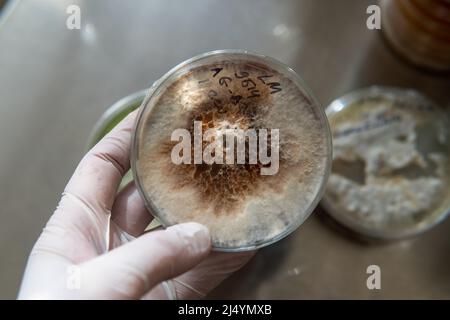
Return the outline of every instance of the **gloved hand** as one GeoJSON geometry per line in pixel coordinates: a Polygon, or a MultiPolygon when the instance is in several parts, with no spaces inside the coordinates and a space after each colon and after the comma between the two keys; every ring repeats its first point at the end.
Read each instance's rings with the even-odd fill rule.
{"type": "Polygon", "coordinates": [[[143,232],[152,219],[132,182],[117,194],[118,187],[123,176],[129,169],[131,136],[136,114],[134,111],[87,153],[79,164],[64,191],[60,202],[33,248],[29,258],[19,294],[20,299],[163,299],[172,298],[185,299],[199,298],[204,296],[230,274],[245,264],[252,256],[253,252],[231,254],[227,253],[210,252],[211,246],[209,231],[206,227],[194,222],[179,224],[160,231],[143,232]]]}

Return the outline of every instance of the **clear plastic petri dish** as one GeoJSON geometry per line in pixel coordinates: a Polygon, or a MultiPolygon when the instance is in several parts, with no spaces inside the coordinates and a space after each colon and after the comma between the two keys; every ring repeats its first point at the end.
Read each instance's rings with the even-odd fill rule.
{"type": "MultiPolygon", "coordinates": [[[[90,133],[85,148],[85,153],[91,149],[97,143],[131,112],[140,107],[148,91],[147,88],[143,90],[139,91],[122,98],[106,109],[105,111],[97,121],[90,133]]],[[[130,169],[124,176],[119,187],[120,190],[133,180],[132,174],[130,169]]]]}
{"type": "Polygon", "coordinates": [[[450,141],[448,112],[438,107],[417,91],[390,87],[370,87],[349,93],[333,101],[326,109],[333,137],[333,161],[332,170],[321,204],[334,219],[355,232],[368,237],[386,240],[393,240],[415,235],[428,230],[447,217],[450,207],[450,141]]]}
{"type": "Polygon", "coordinates": [[[139,110],[132,146],[131,163],[135,182],[149,210],[165,227],[178,223],[193,221],[206,225],[211,232],[213,249],[219,251],[244,251],[263,247],[282,239],[300,226],[311,213],[321,198],[331,165],[331,137],[325,113],[300,77],[289,67],[271,58],[241,50],[220,50],[199,55],[176,66],[153,85],[139,110]]]}
{"type": "Polygon", "coordinates": [[[86,145],[85,150],[86,152],[92,148],[96,144],[108,133],[122,120],[130,113],[136,109],[140,107],[148,91],[147,88],[143,90],[139,91],[122,98],[106,109],[104,113],[100,117],[95,124],[89,135],[86,145]]]}

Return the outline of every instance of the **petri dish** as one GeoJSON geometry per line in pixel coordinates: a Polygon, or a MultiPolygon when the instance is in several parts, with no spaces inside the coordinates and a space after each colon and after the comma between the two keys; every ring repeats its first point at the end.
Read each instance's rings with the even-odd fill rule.
{"type": "Polygon", "coordinates": [[[411,236],[424,232],[447,217],[450,206],[450,165],[449,120],[448,113],[437,106],[417,91],[399,88],[383,87],[370,87],[349,93],[333,101],[326,109],[331,128],[333,140],[333,161],[332,170],[321,204],[332,217],[346,227],[362,235],[377,239],[393,240],[411,236]]]}
{"type": "MultiPolygon", "coordinates": [[[[122,98],[106,109],[106,110],[97,121],[90,133],[85,148],[85,153],[89,151],[94,146],[121,121],[131,112],[140,107],[146,95],[148,90],[144,89],[122,98]]],[[[131,169],[124,176],[119,187],[120,190],[133,180],[131,169]]]]}
{"type": "Polygon", "coordinates": [[[325,113],[303,81],[291,68],[271,58],[241,50],[220,50],[199,55],[176,66],[154,84],[140,108],[132,143],[131,162],[135,182],[149,210],[166,227],[180,222],[194,221],[206,225],[211,231],[213,251],[242,251],[256,249],[278,241],[299,227],[311,213],[322,196],[331,165],[331,136],[325,113]]]}
{"type": "Polygon", "coordinates": [[[145,89],[140,91],[133,93],[119,100],[109,107],[106,110],[100,117],[95,124],[89,135],[88,140],[86,144],[85,151],[86,152],[92,148],[96,144],[108,133],[121,121],[130,113],[136,109],[140,107],[145,97],[148,90],[145,89]]]}

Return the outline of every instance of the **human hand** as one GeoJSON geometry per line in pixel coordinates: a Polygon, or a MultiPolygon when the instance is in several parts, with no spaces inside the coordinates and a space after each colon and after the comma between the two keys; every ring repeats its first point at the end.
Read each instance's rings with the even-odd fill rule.
{"type": "Polygon", "coordinates": [[[131,166],[129,158],[131,139],[136,112],[133,112],[86,154],[79,164],[64,191],[57,207],[32,250],[27,265],[19,294],[20,299],[160,299],[173,298],[184,299],[201,298],[228,276],[246,263],[254,253],[250,252],[232,254],[228,253],[210,252],[211,247],[209,231],[206,227],[193,222],[176,225],[163,230],[143,233],[152,219],[132,182],[117,194],[121,179],[131,166]]]}

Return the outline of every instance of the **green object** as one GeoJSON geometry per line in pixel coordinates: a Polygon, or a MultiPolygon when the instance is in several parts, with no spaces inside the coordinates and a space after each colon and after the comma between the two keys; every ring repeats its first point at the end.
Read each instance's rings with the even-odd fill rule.
{"type": "MultiPolygon", "coordinates": [[[[131,112],[140,107],[145,97],[148,90],[143,90],[125,97],[116,102],[105,111],[97,122],[92,130],[85,148],[85,152],[89,151],[94,146],[107,134],[131,112]]],[[[132,170],[128,170],[122,179],[119,187],[119,191],[133,180],[132,170]]],[[[160,227],[161,225],[157,219],[154,219],[145,230],[148,231],[160,227]]]]}
{"type": "Polygon", "coordinates": [[[86,152],[89,150],[97,143],[131,112],[139,107],[143,101],[145,97],[147,90],[143,90],[132,94],[121,99],[108,108],[102,115],[95,125],[91,133],[86,146],[86,152]]]}
{"type": "MultiPolygon", "coordinates": [[[[95,125],[86,144],[85,153],[94,146],[108,133],[132,111],[140,107],[145,97],[147,90],[143,90],[125,97],[121,99],[108,108],[102,115],[95,125]]],[[[130,182],[133,180],[132,173],[130,169],[124,176],[118,190],[120,190],[130,182]]]]}

